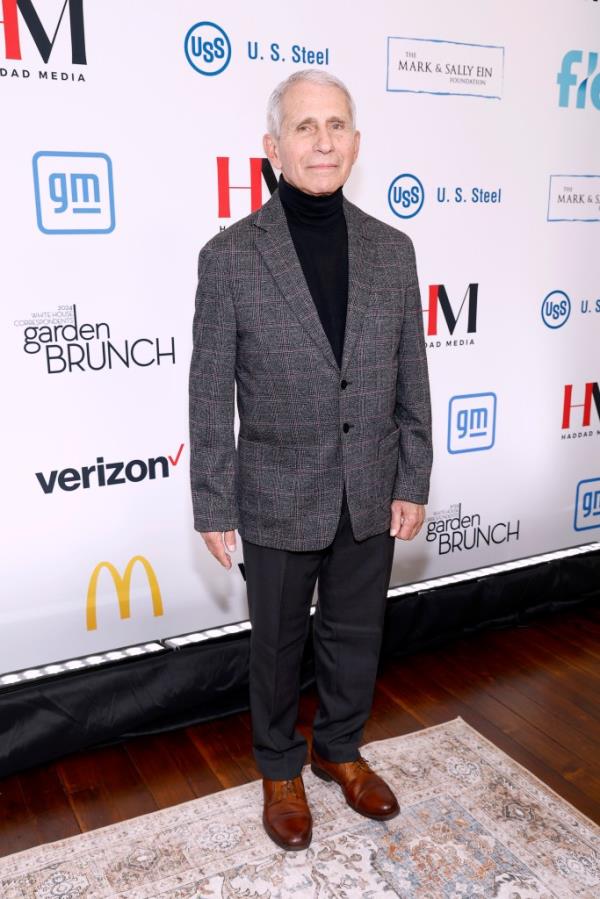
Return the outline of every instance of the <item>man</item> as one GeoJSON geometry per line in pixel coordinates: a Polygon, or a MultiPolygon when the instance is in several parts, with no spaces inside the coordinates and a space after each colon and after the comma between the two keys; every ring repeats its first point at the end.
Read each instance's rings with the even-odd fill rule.
{"type": "Polygon", "coordinates": [[[396,538],[410,541],[422,527],[432,461],[430,396],[417,271],[412,241],[403,233],[367,214],[343,197],[342,188],[358,155],[360,134],[355,127],[354,104],[343,82],[320,70],[298,71],[276,87],[269,101],[264,151],[281,175],[278,188],[264,206],[211,239],[200,252],[190,380],[191,471],[194,521],[212,555],[230,569],[236,527],[241,534],[251,626],[250,693],[254,758],[263,777],[263,825],[274,842],[287,849],[305,849],[311,841],[312,821],[301,776],[308,744],[296,728],[300,664],[309,625],[312,594],[318,581],[318,601],[314,618],[315,673],[320,704],[313,724],[311,766],[316,776],[338,783],[352,809],[382,821],[399,812],[396,796],[357,751],[370,712],[396,538]],[[234,439],[234,381],[240,421],[237,450],[234,439]]]}

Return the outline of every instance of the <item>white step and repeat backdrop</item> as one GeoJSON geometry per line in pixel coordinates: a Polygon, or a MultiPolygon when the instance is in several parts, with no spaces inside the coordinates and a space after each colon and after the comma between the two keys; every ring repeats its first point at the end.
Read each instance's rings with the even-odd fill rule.
{"type": "MultiPolygon", "coordinates": [[[[264,3],[136,0],[5,0],[0,4],[1,238],[4,522],[0,611],[0,673],[247,618],[245,585],[237,564],[228,572],[211,557],[192,525],[188,467],[187,381],[198,250],[212,235],[264,203],[270,192],[261,164],[266,99],[276,83],[297,68],[311,66],[329,70],[345,81],[356,99],[362,151],[344,193],[365,210],[411,235],[416,246],[433,395],[435,461],[427,524],[415,542],[397,544],[392,586],[592,541],[600,537],[600,156],[600,4],[591,0],[456,0],[376,0],[353,11],[343,2],[264,3]]],[[[242,561],[240,536],[233,563],[242,561]]]]}

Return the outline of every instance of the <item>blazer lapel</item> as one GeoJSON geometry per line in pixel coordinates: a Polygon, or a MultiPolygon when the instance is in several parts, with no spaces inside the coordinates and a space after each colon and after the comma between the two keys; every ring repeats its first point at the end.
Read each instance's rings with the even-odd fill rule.
{"type": "Polygon", "coordinates": [[[326,359],[338,373],[345,371],[361,329],[365,312],[369,303],[375,248],[367,233],[365,213],[344,197],[343,204],[348,233],[348,258],[349,270],[348,299],[342,365],[340,369],[319,317],[292,240],[284,210],[277,190],[259,211],[254,222],[257,232],[256,245],[288,304],[326,359]]]}
{"type": "Polygon", "coordinates": [[[344,197],[343,206],[347,224],[348,238],[348,261],[349,267],[348,300],[344,344],[342,358],[342,373],[347,371],[350,358],[363,326],[365,314],[370,302],[376,268],[376,244],[369,236],[368,216],[358,207],[344,197]]]}

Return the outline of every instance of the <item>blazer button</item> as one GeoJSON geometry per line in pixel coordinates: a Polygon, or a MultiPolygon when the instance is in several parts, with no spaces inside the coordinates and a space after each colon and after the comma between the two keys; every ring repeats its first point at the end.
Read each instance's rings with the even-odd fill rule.
{"type": "Polygon", "coordinates": [[[341,388],[344,389],[346,388],[348,383],[346,379],[343,379],[341,382],[341,388]]]}
{"type": "Polygon", "coordinates": [[[346,422],[343,425],[343,430],[346,434],[348,432],[350,428],[350,424],[346,422]]]}

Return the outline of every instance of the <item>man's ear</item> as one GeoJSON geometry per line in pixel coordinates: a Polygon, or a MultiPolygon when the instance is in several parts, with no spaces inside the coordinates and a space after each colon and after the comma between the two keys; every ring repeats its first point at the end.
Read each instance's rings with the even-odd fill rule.
{"type": "Polygon", "coordinates": [[[354,134],[354,153],[353,162],[357,160],[360,145],[360,141],[361,135],[360,131],[356,130],[354,134]]]}
{"type": "Polygon", "coordinates": [[[270,132],[263,135],[263,148],[266,155],[275,168],[280,169],[281,167],[277,150],[277,145],[270,132]]]}

